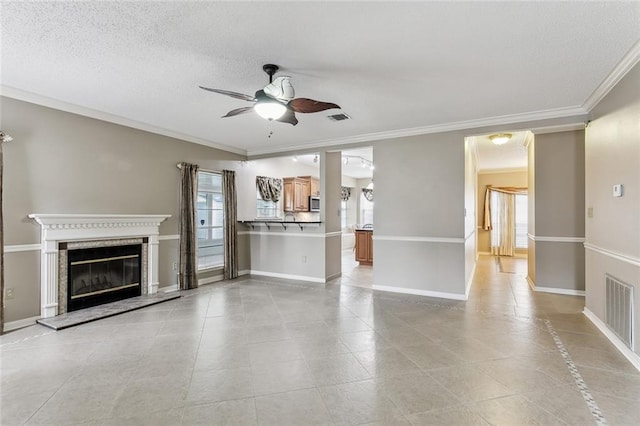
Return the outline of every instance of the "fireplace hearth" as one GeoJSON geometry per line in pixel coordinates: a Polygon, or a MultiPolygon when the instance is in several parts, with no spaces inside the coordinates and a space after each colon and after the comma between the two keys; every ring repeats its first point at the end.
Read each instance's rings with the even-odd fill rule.
{"type": "Polygon", "coordinates": [[[100,247],[69,250],[67,254],[68,265],[67,270],[67,312],[99,305],[141,295],[142,269],[142,244],[100,247]]]}

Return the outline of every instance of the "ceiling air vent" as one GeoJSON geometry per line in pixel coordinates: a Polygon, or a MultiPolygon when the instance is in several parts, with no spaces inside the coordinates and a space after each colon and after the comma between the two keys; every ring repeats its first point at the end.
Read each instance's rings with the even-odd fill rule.
{"type": "Polygon", "coordinates": [[[327,116],[329,120],[334,121],[341,121],[351,119],[351,117],[346,114],[342,113],[338,114],[332,115],[327,116]]]}

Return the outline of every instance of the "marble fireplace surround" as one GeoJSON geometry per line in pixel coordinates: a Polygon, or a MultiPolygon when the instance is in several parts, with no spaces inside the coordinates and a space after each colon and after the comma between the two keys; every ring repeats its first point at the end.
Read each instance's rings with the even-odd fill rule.
{"type": "Polygon", "coordinates": [[[119,240],[146,239],[147,257],[146,279],[147,287],[143,290],[143,294],[149,294],[156,293],[159,285],[158,278],[159,244],[158,240],[160,223],[172,216],[168,215],[134,215],[112,214],[30,214],[29,218],[35,220],[41,227],[41,318],[48,318],[63,313],[64,306],[59,306],[59,294],[60,258],[59,243],[67,243],[76,246],[85,246],[83,243],[104,241],[105,245],[111,245],[115,240],[119,240]]]}

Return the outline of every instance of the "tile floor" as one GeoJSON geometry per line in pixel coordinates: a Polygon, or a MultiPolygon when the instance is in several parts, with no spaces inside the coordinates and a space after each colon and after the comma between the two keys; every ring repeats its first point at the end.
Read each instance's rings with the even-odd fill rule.
{"type": "Polygon", "coordinates": [[[383,293],[339,283],[354,279],[347,276],[327,285],[249,278],[200,287],[176,300],[57,332],[36,325],[1,336],[1,424],[100,425],[258,424],[263,425],[356,424],[399,425],[452,425],[597,424],[551,333],[555,333],[586,384],[586,390],[609,425],[640,423],[640,375],[581,313],[583,298],[531,292],[521,273],[503,273],[493,257],[480,258],[470,299],[467,303],[383,293]]]}

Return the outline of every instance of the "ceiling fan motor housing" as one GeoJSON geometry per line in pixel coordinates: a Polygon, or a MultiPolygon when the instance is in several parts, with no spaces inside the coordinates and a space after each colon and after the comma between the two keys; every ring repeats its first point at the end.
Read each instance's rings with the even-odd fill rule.
{"type": "Polygon", "coordinates": [[[263,67],[264,72],[268,74],[266,75],[269,75],[269,81],[271,84],[273,75],[279,70],[279,67],[277,65],[271,64],[264,64],[263,67]]]}

